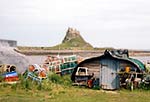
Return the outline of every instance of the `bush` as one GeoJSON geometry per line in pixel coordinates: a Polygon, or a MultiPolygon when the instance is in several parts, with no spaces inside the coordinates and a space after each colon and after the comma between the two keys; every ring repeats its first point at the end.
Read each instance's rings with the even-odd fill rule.
{"type": "Polygon", "coordinates": [[[57,84],[62,84],[63,82],[62,77],[56,74],[52,74],[48,75],[49,82],[50,81],[57,84]]]}
{"type": "Polygon", "coordinates": [[[146,90],[150,90],[150,84],[147,84],[143,82],[143,83],[140,84],[140,89],[146,90]]]}
{"type": "Polygon", "coordinates": [[[53,82],[52,84],[49,80],[43,80],[42,83],[39,84],[37,89],[39,90],[43,90],[52,91],[52,86],[53,82]]]}
{"type": "Polygon", "coordinates": [[[19,82],[15,84],[9,85],[11,84],[6,84],[4,83],[0,85],[0,87],[4,88],[8,88],[8,89],[10,88],[14,90],[21,90],[19,89],[28,91],[30,90],[31,92],[32,90],[34,91],[39,90],[43,91],[41,90],[46,91],[50,91],[54,92],[52,91],[57,90],[59,91],[59,89],[62,90],[67,87],[72,85],[72,80],[71,82],[70,76],[61,76],[54,73],[49,73],[47,78],[42,80],[41,82],[37,81],[35,81],[29,78],[30,79],[26,79],[24,76],[20,75],[19,76],[19,82]]]}
{"type": "Polygon", "coordinates": [[[49,74],[48,76],[48,80],[52,82],[52,83],[59,84],[66,86],[71,86],[72,84],[72,82],[69,75],[61,76],[54,73],[53,74],[49,74]]]}
{"type": "Polygon", "coordinates": [[[12,84],[11,87],[12,89],[16,90],[17,88],[17,84],[12,84]]]}
{"type": "Polygon", "coordinates": [[[2,82],[4,78],[2,77],[4,76],[0,75],[0,82],[2,82]]]}

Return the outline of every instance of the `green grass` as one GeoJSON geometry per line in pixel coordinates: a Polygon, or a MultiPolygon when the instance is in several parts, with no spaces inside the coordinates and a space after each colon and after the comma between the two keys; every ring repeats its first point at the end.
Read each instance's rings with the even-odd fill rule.
{"type": "Polygon", "coordinates": [[[149,102],[150,98],[150,91],[134,91],[132,92],[124,90],[122,91],[118,91],[115,93],[111,93],[103,92],[99,90],[86,89],[82,88],[68,87],[64,87],[56,86],[52,91],[34,90],[21,90],[19,89],[15,90],[7,87],[3,88],[1,88],[0,95],[0,102],[122,102],[149,102]]]}
{"type": "Polygon", "coordinates": [[[25,81],[21,79],[20,83],[12,85],[2,84],[0,86],[0,102],[149,102],[150,98],[150,91],[148,90],[144,90],[140,89],[132,91],[121,89],[123,90],[115,91],[106,91],[89,89],[84,87],[72,86],[71,85],[70,76],[65,76],[63,77],[57,76],[54,74],[53,74],[46,80],[44,80],[42,84],[39,84],[35,82],[33,82],[29,80],[25,81]]]}

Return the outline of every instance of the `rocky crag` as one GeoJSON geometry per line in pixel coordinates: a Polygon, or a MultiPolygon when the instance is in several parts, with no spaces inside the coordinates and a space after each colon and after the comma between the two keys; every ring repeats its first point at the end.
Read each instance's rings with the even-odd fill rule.
{"type": "Polygon", "coordinates": [[[68,28],[67,33],[66,31],[66,35],[63,40],[62,43],[54,47],[59,47],[59,49],[75,50],[74,49],[80,50],[93,49],[93,46],[85,41],[82,36],[81,36],[79,31],[75,29],[71,28],[68,28]]]}

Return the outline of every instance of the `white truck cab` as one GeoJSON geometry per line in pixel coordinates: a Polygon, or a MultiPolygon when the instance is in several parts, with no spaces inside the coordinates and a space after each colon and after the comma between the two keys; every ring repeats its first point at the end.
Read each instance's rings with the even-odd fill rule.
{"type": "Polygon", "coordinates": [[[76,74],[77,75],[82,75],[80,76],[84,75],[85,77],[85,75],[89,75],[88,70],[88,68],[86,67],[78,67],[76,74]]]}

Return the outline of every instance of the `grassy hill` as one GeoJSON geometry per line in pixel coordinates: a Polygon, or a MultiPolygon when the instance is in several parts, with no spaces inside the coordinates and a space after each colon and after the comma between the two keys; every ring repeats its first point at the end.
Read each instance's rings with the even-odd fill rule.
{"type": "Polygon", "coordinates": [[[73,50],[77,49],[80,50],[93,49],[92,45],[91,45],[84,40],[80,34],[80,32],[75,29],[69,28],[68,29],[66,33],[66,35],[63,40],[62,43],[56,46],[54,46],[54,48],[65,49],[72,50],[73,48],[73,50]]]}
{"type": "Polygon", "coordinates": [[[90,50],[94,48],[88,43],[86,42],[82,39],[83,38],[77,37],[75,38],[63,43],[53,47],[55,50],[56,48],[61,49],[74,50],[76,49],[81,50],[89,50],[90,48],[90,50]]]}

